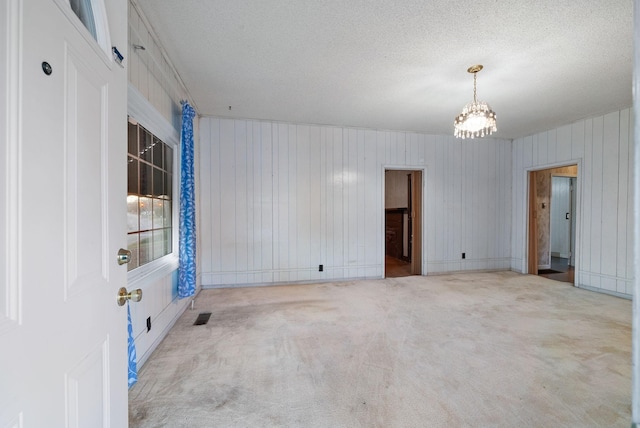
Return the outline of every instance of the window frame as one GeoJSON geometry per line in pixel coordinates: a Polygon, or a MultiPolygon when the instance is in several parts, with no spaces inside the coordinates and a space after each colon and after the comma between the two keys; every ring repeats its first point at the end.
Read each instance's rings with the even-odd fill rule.
{"type": "MultiPolygon", "coordinates": [[[[148,281],[165,276],[178,269],[179,207],[180,194],[179,189],[179,179],[180,175],[179,162],[181,156],[178,131],[162,116],[134,86],[129,83],[128,90],[128,119],[142,126],[173,149],[172,198],[172,252],[160,258],[128,271],[127,276],[128,285],[131,286],[141,281],[148,281]]],[[[122,238],[126,243],[126,235],[122,238]]],[[[124,193],[123,200],[128,195],[124,193]]]]}

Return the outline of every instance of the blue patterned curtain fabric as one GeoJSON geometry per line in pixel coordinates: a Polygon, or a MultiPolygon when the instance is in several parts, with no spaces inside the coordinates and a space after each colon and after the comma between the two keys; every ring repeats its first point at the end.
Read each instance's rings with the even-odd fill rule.
{"type": "Polygon", "coordinates": [[[194,169],[194,151],[193,120],[195,112],[188,102],[184,102],[182,112],[181,147],[181,173],[179,229],[179,264],[178,297],[182,299],[194,295],[196,287],[196,245],[195,212],[194,169]]]}
{"type": "Polygon", "coordinates": [[[129,303],[127,301],[128,332],[128,387],[130,388],[136,383],[138,379],[137,370],[137,358],[134,340],[129,303]]]}

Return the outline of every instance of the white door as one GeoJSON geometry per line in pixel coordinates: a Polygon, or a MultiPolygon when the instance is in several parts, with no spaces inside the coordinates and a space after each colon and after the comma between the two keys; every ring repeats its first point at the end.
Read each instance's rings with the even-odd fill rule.
{"type": "MultiPolygon", "coordinates": [[[[4,33],[0,49],[0,165],[0,338],[0,426],[51,427],[123,427],[127,425],[126,307],[116,305],[117,290],[126,284],[126,265],[119,266],[115,260],[118,249],[126,246],[125,212],[126,180],[126,70],[117,65],[89,33],[72,11],[68,0],[4,0],[0,6],[0,27],[4,33]],[[45,73],[44,61],[50,65],[50,74],[45,73]]],[[[95,12],[108,17],[109,42],[126,52],[127,1],[122,0],[90,0],[95,12]]]]}
{"type": "Polygon", "coordinates": [[[555,257],[570,258],[571,219],[571,212],[570,177],[556,177],[552,177],[550,232],[551,238],[551,254],[555,257]]]}

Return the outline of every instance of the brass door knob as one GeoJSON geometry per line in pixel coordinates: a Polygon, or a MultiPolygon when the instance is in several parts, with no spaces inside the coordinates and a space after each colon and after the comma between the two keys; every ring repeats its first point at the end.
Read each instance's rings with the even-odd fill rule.
{"type": "Polygon", "coordinates": [[[126,249],[121,248],[118,252],[117,255],[117,261],[119,265],[128,264],[131,260],[131,251],[126,249]]]}
{"type": "Polygon", "coordinates": [[[123,306],[128,299],[134,302],[138,302],[142,300],[142,289],[137,289],[130,291],[129,293],[125,287],[120,287],[117,297],[117,302],[119,306],[123,306]]]}

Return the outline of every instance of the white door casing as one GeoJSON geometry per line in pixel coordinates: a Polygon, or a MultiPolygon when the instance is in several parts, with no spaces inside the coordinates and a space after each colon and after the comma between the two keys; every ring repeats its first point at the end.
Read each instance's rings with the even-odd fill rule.
{"type": "MultiPolygon", "coordinates": [[[[6,131],[0,134],[0,151],[5,168],[0,173],[0,221],[1,255],[5,256],[0,267],[0,340],[3,344],[0,360],[0,426],[21,426],[122,427],[127,425],[126,308],[116,305],[117,290],[126,284],[126,266],[118,266],[116,259],[118,248],[126,246],[126,70],[114,63],[80,23],[65,0],[6,0],[0,8],[0,21],[6,32],[6,43],[0,49],[0,99],[6,100],[0,112],[6,131]],[[50,76],[43,71],[42,62],[51,64],[50,76]]],[[[108,16],[110,43],[126,53],[127,0],[108,0],[99,8],[108,16]]],[[[94,5],[101,5],[102,0],[93,0],[94,5]]]]}

